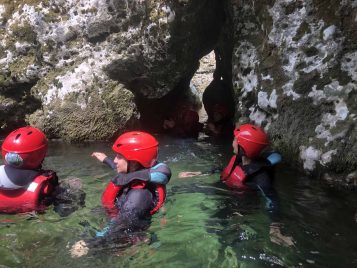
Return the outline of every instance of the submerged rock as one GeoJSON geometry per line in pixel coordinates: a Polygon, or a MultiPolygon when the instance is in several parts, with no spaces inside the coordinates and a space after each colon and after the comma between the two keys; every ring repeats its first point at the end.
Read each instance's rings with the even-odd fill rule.
{"type": "Polygon", "coordinates": [[[59,185],[56,188],[53,194],[54,202],[54,209],[60,216],[65,217],[77,210],[85,205],[85,197],[86,195],[82,188],[82,184],[81,179],[72,177],[74,178],[67,178],[61,181],[59,185]]]}

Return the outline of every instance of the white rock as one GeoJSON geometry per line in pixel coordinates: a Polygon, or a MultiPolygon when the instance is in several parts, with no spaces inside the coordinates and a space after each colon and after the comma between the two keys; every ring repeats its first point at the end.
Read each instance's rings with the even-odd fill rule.
{"type": "Polygon", "coordinates": [[[321,151],[317,149],[316,150],[313,146],[309,146],[307,149],[305,146],[300,146],[300,157],[303,161],[303,165],[305,170],[312,171],[315,169],[316,165],[316,161],[319,161],[321,155],[321,151]]]}
{"type": "Polygon", "coordinates": [[[323,38],[325,41],[333,38],[334,35],[336,31],[336,26],[334,25],[332,25],[330,26],[323,31],[323,38]]]}

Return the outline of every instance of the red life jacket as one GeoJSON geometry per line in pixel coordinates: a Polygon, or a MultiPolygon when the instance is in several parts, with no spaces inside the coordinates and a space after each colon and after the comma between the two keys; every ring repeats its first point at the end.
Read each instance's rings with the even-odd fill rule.
{"type": "Polygon", "coordinates": [[[10,189],[0,189],[0,213],[19,213],[28,212],[36,210],[40,210],[44,209],[44,205],[40,203],[44,198],[50,196],[53,191],[55,186],[59,183],[55,172],[51,171],[44,174],[39,175],[25,188],[9,190],[10,189]]]}
{"type": "Polygon", "coordinates": [[[244,183],[247,177],[245,173],[239,164],[234,167],[237,155],[234,155],[227,166],[223,171],[221,174],[221,178],[222,182],[226,184],[228,187],[240,189],[246,189],[248,188],[244,183]]]}
{"type": "MultiPolygon", "coordinates": [[[[125,187],[116,185],[111,181],[107,186],[102,195],[102,204],[105,209],[110,217],[113,218],[119,214],[119,210],[115,204],[117,196],[122,194],[121,190],[125,187]]],[[[159,184],[155,184],[156,186],[155,192],[156,196],[156,203],[154,208],[150,212],[151,215],[155,214],[160,208],[164,204],[166,196],[166,189],[165,185],[159,184]]],[[[141,182],[135,182],[130,185],[130,189],[141,189],[146,188],[147,184],[148,183],[140,181],[141,182]]]]}

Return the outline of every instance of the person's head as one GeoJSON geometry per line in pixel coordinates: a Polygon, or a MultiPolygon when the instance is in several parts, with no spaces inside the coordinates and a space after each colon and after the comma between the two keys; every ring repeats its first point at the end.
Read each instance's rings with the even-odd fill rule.
{"type": "Polygon", "coordinates": [[[18,168],[25,169],[36,169],[40,168],[43,161],[47,152],[48,142],[43,132],[35,127],[27,126],[29,127],[23,127],[13,131],[6,137],[2,145],[2,158],[5,164],[18,168]]]}
{"type": "Polygon", "coordinates": [[[259,127],[249,124],[244,124],[234,130],[234,137],[232,145],[234,153],[244,155],[249,158],[256,158],[261,152],[268,144],[268,137],[266,133],[259,127]]]}
{"type": "Polygon", "coordinates": [[[117,166],[117,172],[123,172],[125,173],[130,172],[144,168],[150,168],[156,163],[158,154],[158,141],[151,135],[147,133],[139,131],[134,131],[130,132],[127,132],[119,136],[112,146],[113,151],[117,153],[114,161],[117,166]]]}

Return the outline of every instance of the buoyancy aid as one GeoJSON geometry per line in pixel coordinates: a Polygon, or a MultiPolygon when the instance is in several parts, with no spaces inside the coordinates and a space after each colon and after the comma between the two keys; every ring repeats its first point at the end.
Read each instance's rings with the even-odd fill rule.
{"type": "Polygon", "coordinates": [[[228,187],[241,189],[245,189],[248,187],[244,185],[247,176],[246,175],[244,171],[239,164],[235,166],[236,158],[237,160],[237,155],[234,155],[227,166],[223,171],[221,174],[221,178],[222,182],[226,184],[228,187]]]}
{"type": "Polygon", "coordinates": [[[54,189],[57,184],[58,186],[58,179],[55,172],[51,171],[45,171],[36,177],[30,184],[25,187],[18,189],[0,189],[0,213],[19,213],[28,212],[36,210],[41,210],[44,208],[44,204],[42,202],[45,198],[50,196],[54,189]]]}
{"type": "MultiPolygon", "coordinates": [[[[119,209],[116,205],[116,200],[123,192],[122,190],[127,186],[123,186],[115,185],[111,180],[107,186],[102,195],[102,204],[108,214],[111,218],[115,218],[119,213],[119,209]]],[[[159,184],[155,184],[155,189],[156,201],[155,206],[150,212],[151,215],[155,214],[160,208],[164,204],[166,196],[166,189],[165,185],[159,184]]],[[[136,181],[128,185],[132,189],[142,189],[147,188],[148,184],[147,182],[140,181],[136,181]]]]}
{"type": "Polygon", "coordinates": [[[244,190],[249,189],[249,187],[245,185],[248,176],[253,176],[263,171],[272,172],[272,167],[281,162],[281,155],[275,152],[270,152],[265,155],[259,160],[252,161],[252,163],[243,167],[240,165],[241,161],[240,159],[237,159],[238,155],[234,155],[227,166],[221,174],[221,178],[222,182],[226,184],[228,187],[241,189],[244,190]]]}

